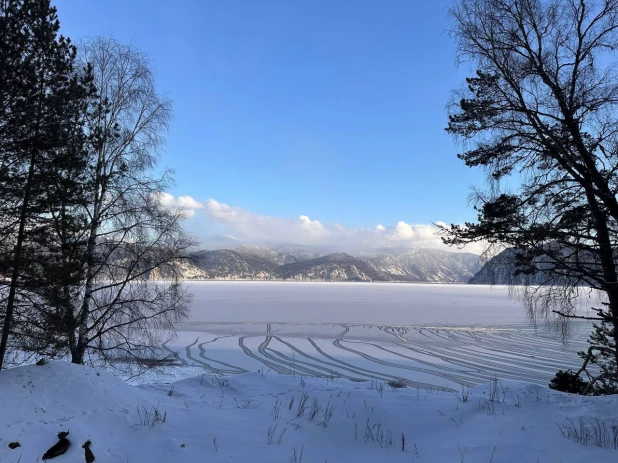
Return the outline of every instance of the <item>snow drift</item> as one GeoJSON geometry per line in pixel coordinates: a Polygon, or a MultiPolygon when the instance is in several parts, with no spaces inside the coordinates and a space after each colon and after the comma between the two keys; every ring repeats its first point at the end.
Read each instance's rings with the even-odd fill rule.
{"type": "Polygon", "coordinates": [[[295,377],[266,371],[229,376],[201,375],[171,384],[132,386],[106,372],[60,362],[53,362],[43,366],[24,366],[0,372],[2,407],[0,414],[0,460],[10,462],[38,462],[45,450],[55,443],[57,432],[69,430],[72,444],[66,453],[53,460],[58,463],[85,461],[82,446],[89,439],[97,462],[306,462],[460,462],[611,462],[618,457],[618,449],[596,447],[594,438],[584,445],[567,438],[569,421],[577,426],[605,423],[609,438],[618,417],[618,397],[584,397],[565,394],[527,383],[495,381],[470,390],[449,393],[435,389],[398,388],[378,381],[356,382],[340,379],[295,377]],[[21,446],[15,449],[8,448],[9,442],[19,442],[21,446]]]}

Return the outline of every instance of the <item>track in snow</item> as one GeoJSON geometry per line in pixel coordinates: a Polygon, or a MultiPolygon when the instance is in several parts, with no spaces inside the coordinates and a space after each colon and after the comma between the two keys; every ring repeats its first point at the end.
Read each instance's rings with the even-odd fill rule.
{"type": "Polygon", "coordinates": [[[391,381],[401,379],[410,387],[458,389],[460,384],[473,385],[488,381],[493,377],[522,380],[546,385],[558,369],[578,368],[579,360],[576,351],[585,350],[589,324],[578,324],[569,343],[565,345],[557,334],[544,329],[536,330],[523,326],[510,326],[499,328],[408,326],[386,326],[282,323],[188,323],[178,327],[179,339],[164,347],[175,354],[179,364],[201,367],[216,374],[234,374],[262,369],[278,373],[332,378],[339,377],[360,381],[371,380],[391,381]]]}

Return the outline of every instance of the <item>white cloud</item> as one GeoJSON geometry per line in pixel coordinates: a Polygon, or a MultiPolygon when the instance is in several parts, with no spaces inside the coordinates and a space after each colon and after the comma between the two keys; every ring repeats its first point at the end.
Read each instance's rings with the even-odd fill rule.
{"type": "Polygon", "coordinates": [[[178,204],[181,209],[189,209],[193,210],[198,209],[202,209],[204,206],[200,203],[190,196],[180,196],[178,199],[178,204]]]}
{"type": "Polygon", "coordinates": [[[282,218],[256,214],[237,206],[232,206],[210,199],[204,203],[205,213],[216,223],[226,225],[234,236],[238,236],[247,242],[264,243],[292,243],[316,245],[321,245],[330,232],[320,221],[310,219],[307,215],[300,215],[296,220],[287,220],[282,218]]]}
{"type": "MultiPolygon", "coordinates": [[[[353,252],[385,247],[438,248],[446,250],[457,251],[444,245],[436,233],[437,229],[433,224],[415,224],[399,221],[393,226],[376,225],[375,228],[366,228],[350,229],[338,224],[325,224],[301,213],[295,220],[258,214],[244,209],[238,206],[233,206],[211,199],[202,203],[189,196],[181,196],[176,198],[166,193],[161,196],[160,201],[166,206],[179,208],[186,211],[191,218],[199,209],[209,221],[223,229],[223,231],[246,243],[270,245],[285,244],[295,244],[313,246],[334,250],[353,252]]],[[[468,247],[464,251],[473,252],[480,252],[480,247],[468,247]]],[[[436,222],[440,225],[445,225],[444,222],[436,222]]]]}
{"type": "Polygon", "coordinates": [[[418,224],[409,224],[403,221],[399,221],[393,229],[388,229],[384,230],[386,238],[395,241],[423,241],[432,240],[436,237],[435,233],[436,227],[432,225],[418,224]]]}
{"type": "Polygon", "coordinates": [[[177,209],[183,211],[186,217],[191,217],[195,216],[195,211],[199,209],[203,209],[205,206],[190,196],[180,196],[177,198],[166,192],[162,192],[158,194],[158,201],[164,206],[171,209],[177,209]]]}

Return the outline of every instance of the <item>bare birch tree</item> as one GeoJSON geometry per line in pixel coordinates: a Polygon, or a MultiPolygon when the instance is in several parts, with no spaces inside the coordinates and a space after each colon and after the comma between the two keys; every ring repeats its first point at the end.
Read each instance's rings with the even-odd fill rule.
{"type": "Polygon", "coordinates": [[[174,324],[186,317],[189,296],[174,272],[176,262],[193,243],[182,227],[183,213],[164,208],[159,201],[160,194],[170,186],[171,178],[168,170],[158,177],[153,172],[171,116],[171,102],[156,91],[152,67],[144,55],[133,47],[108,39],[96,38],[82,44],[79,49],[82,64],[91,66],[97,91],[97,100],[90,109],[86,126],[89,163],[82,179],[84,203],[77,207],[67,201],[67,207],[60,205],[52,212],[53,224],[48,230],[60,251],[55,265],[45,269],[66,277],[65,283],[47,289],[40,304],[33,303],[26,318],[28,330],[24,335],[36,349],[54,355],[66,349],[74,363],[84,363],[91,353],[91,360],[149,362],[160,352],[159,345],[174,335],[174,324]],[[162,265],[168,269],[166,280],[153,281],[150,277],[162,265]]]}

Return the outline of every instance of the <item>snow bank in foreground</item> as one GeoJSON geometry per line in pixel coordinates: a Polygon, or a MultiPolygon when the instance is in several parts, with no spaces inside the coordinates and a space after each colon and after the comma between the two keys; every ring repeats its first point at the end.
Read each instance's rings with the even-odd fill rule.
{"type": "Polygon", "coordinates": [[[226,377],[204,375],[167,385],[131,386],[105,372],[54,361],[46,366],[27,366],[0,372],[0,462],[36,462],[55,441],[57,432],[69,430],[72,444],[67,453],[52,461],[60,463],[85,461],[81,444],[90,439],[97,462],[302,462],[306,463],[373,462],[554,462],[617,461],[618,450],[585,446],[563,437],[557,424],[583,421],[605,420],[608,426],[618,422],[618,397],[581,397],[559,393],[540,386],[510,381],[492,385],[483,385],[471,390],[468,398],[438,390],[394,389],[382,383],[295,377],[286,375],[249,373],[226,377]],[[11,451],[7,444],[18,441],[22,446],[11,451]],[[405,448],[402,452],[402,434],[405,438],[405,448]]]}

